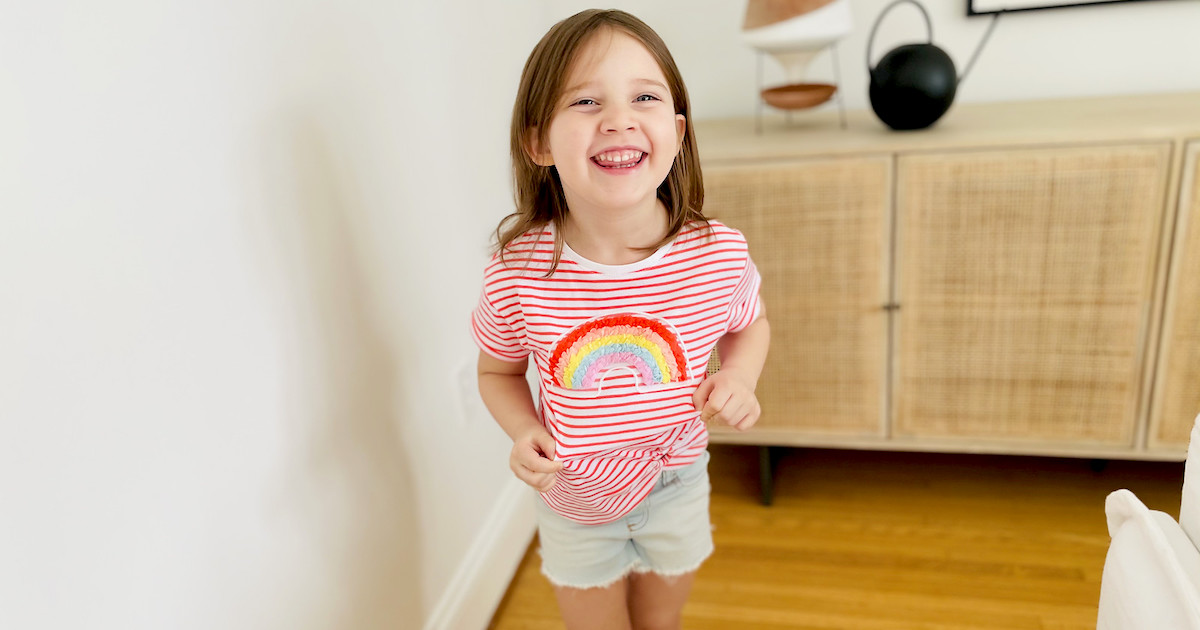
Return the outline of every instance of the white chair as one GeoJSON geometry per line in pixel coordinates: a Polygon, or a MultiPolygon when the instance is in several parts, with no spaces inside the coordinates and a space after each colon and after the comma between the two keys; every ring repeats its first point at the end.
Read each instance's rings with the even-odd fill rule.
{"type": "Polygon", "coordinates": [[[1185,470],[1179,523],[1163,511],[1149,510],[1130,490],[1122,489],[1111,493],[1106,500],[1105,508],[1111,541],[1103,569],[1097,624],[1098,630],[1200,630],[1200,552],[1196,543],[1200,540],[1200,415],[1191,432],[1185,470]]]}

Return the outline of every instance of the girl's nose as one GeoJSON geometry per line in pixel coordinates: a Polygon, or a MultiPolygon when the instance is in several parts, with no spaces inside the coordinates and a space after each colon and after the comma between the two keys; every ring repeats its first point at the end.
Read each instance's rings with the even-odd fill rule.
{"type": "Polygon", "coordinates": [[[607,133],[612,133],[624,131],[631,131],[635,129],[637,125],[631,110],[627,107],[622,107],[618,106],[609,109],[606,116],[603,121],[603,131],[607,133]]]}

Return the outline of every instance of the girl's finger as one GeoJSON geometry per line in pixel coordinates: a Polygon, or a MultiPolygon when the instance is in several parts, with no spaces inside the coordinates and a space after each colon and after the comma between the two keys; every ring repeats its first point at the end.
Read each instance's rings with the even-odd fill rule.
{"type": "Polygon", "coordinates": [[[554,461],[541,456],[537,456],[526,461],[522,462],[525,467],[534,472],[543,474],[554,473],[561,469],[563,465],[561,461],[554,461]]]}
{"type": "Polygon", "coordinates": [[[742,431],[748,430],[750,428],[756,423],[761,414],[761,409],[757,402],[755,402],[748,411],[734,426],[737,430],[742,431]]]}
{"type": "Polygon", "coordinates": [[[728,400],[713,418],[727,425],[733,425],[748,412],[746,401],[737,397],[732,396],[728,400]]]}
{"type": "Polygon", "coordinates": [[[546,492],[553,486],[556,480],[556,475],[550,474],[538,474],[534,476],[535,480],[530,485],[541,492],[546,492]]]}
{"type": "Polygon", "coordinates": [[[523,482],[537,490],[544,492],[550,489],[554,484],[556,480],[556,473],[543,473],[532,470],[524,466],[520,466],[515,475],[523,482]]]}
{"type": "Polygon", "coordinates": [[[730,397],[730,393],[720,390],[714,390],[709,396],[701,413],[701,418],[707,421],[718,418],[728,403],[730,397]]]}
{"type": "Polygon", "coordinates": [[[547,433],[541,433],[533,439],[537,450],[549,460],[554,460],[556,449],[556,443],[553,437],[547,433]]]}
{"type": "Polygon", "coordinates": [[[697,411],[703,413],[710,392],[713,386],[712,378],[708,378],[703,381],[694,392],[692,398],[693,404],[697,411]]]}

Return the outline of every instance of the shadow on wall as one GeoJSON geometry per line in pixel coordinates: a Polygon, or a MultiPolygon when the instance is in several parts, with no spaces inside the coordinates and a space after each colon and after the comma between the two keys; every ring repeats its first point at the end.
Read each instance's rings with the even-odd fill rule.
{"type": "MultiPolygon", "coordinates": [[[[304,118],[279,127],[271,140],[276,182],[296,188],[277,192],[291,203],[272,204],[267,229],[281,241],[283,275],[289,294],[285,303],[295,308],[297,338],[289,343],[294,392],[287,415],[296,439],[289,457],[285,492],[288,514],[309,546],[304,564],[326,571],[309,583],[323,592],[311,593],[326,603],[318,614],[305,618],[303,612],[294,613],[298,628],[371,630],[420,627],[422,621],[418,529],[412,477],[399,432],[399,402],[394,389],[404,376],[398,373],[397,344],[379,327],[379,304],[372,304],[368,274],[354,238],[355,220],[363,217],[363,207],[343,164],[339,164],[321,125],[304,118]]],[[[305,605],[304,593],[281,593],[286,605],[305,605]]]]}

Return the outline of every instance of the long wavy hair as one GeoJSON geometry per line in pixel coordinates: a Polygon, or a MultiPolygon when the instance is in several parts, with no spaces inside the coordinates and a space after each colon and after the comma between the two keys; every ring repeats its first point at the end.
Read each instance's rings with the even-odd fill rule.
{"type": "Polygon", "coordinates": [[[512,115],[510,142],[516,210],[501,221],[495,232],[496,248],[503,262],[512,243],[526,233],[553,223],[555,230],[554,256],[547,276],[553,274],[560,260],[563,246],[562,230],[568,211],[566,199],[556,168],[536,164],[530,154],[531,141],[536,141],[536,146],[545,146],[550,125],[556,112],[556,104],[561,97],[567,75],[583,44],[602,29],[612,29],[628,35],[639,41],[656,60],[666,79],[676,113],[684,116],[686,121],[684,138],[670,170],[656,194],[668,211],[668,233],[660,242],[645,249],[652,251],[671,241],[690,222],[709,223],[702,213],[704,192],[697,146],[690,118],[690,102],[681,74],[665,44],[655,31],[635,16],[620,10],[593,10],[580,12],[555,24],[533,49],[523,69],[512,115]]]}

